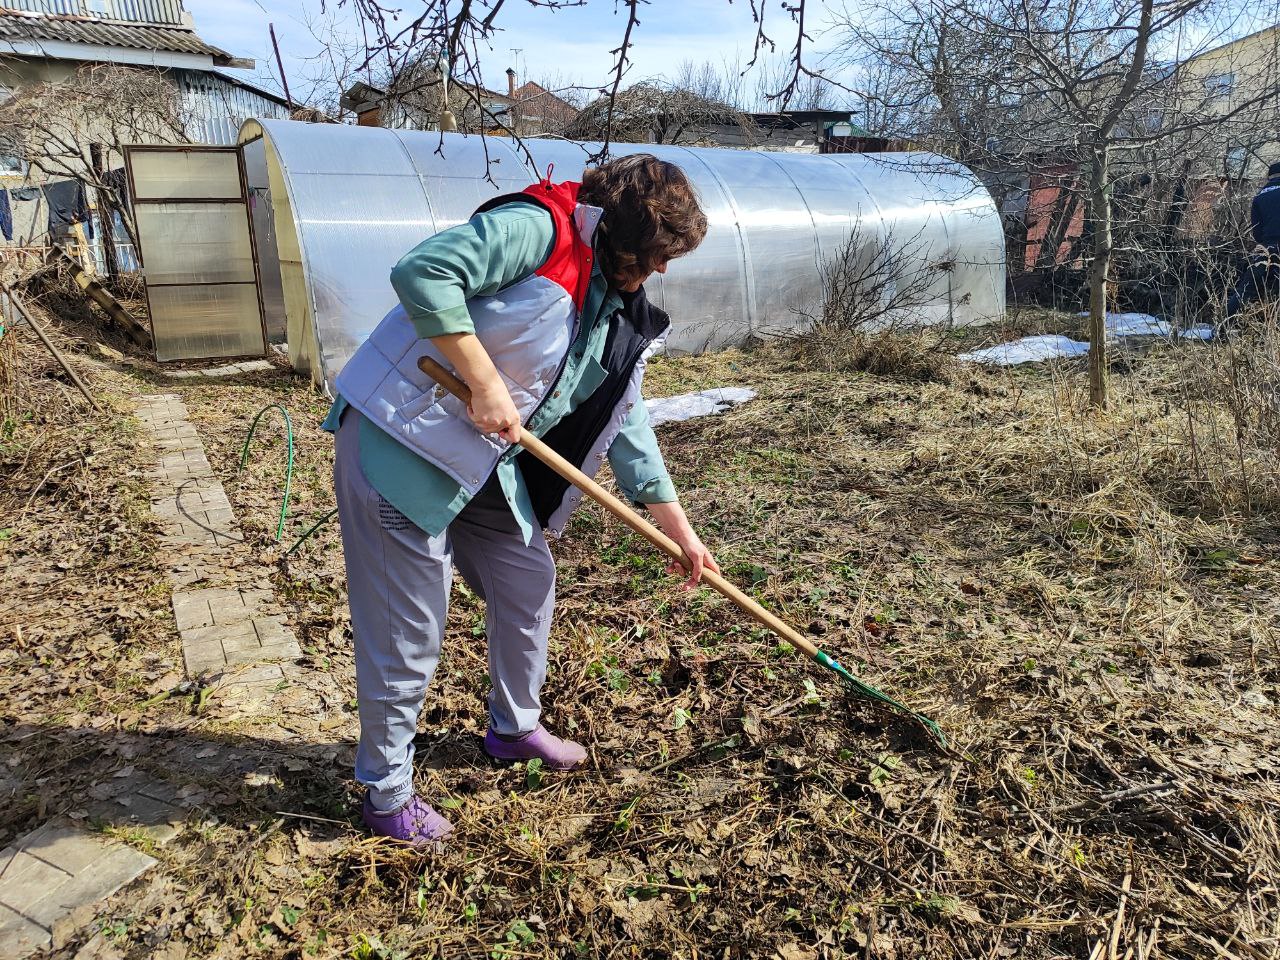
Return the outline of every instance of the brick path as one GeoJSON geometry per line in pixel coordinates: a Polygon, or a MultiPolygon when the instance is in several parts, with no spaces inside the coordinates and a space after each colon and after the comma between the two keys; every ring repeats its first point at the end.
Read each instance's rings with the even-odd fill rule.
{"type": "MultiPolygon", "coordinates": [[[[220,483],[214,476],[194,427],[188,421],[186,407],[176,395],[164,394],[140,398],[138,416],[150,430],[162,452],[159,464],[149,473],[155,483],[152,511],[166,528],[165,544],[183,549],[198,562],[174,577],[175,586],[184,586],[204,573],[217,573],[222,552],[241,541],[230,504],[220,483]]],[[[174,592],[172,600],[188,675],[220,674],[236,664],[295,659],[301,655],[296,639],[280,617],[271,613],[271,591],[209,588],[174,592]]]]}
{"type": "MultiPolygon", "coordinates": [[[[175,394],[139,397],[138,415],[160,452],[159,464],[148,473],[153,482],[152,512],[164,527],[162,562],[169,561],[173,608],[188,676],[210,683],[219,700],[252,714],[268,712],[277,693],[291,684],[296,669],[288,663],[302,655],[296,639],[279,613],[270,590],[220,586],[187,589],[195,583],[223,578],[243,544],[229,500],[209,465],[195,428],[188,422],[186,407],[175,394]]],[[[0,852],[0,958],[16,960],[60,942],[93,919],[98,903],[147,871],[157,860],[103,831],[91,831],[70,818],[57,817],[0,852]]],[[[140,834],[157,845],[176,837],[187,815],[178,792],[171,784],[135,774],[113,784],[90,803],[82,817],[95,824],[140,834]]]]}
{"type": "Polygon", "coordinates": [[[69,925],[73,928],[93,918],[82,910],[100,901],[148,870],[157,861],[127,845],[90,834],[66,820],[54,820],[0,852],[0,956],[16,959],[53,944],[56,935],[60,940],[69,925]]]}
{"type": "Polygon", "coordinates": [[[61,941],[92,920],[98,904],[152,867],[158,861],[106,833],[108,827],[162,845],[177,836],[188,814],[182,788],[138,774],[95,787],[78,818],[104,828],[95,833],[68,817],[59,816],[0,851],[0,958],[22,958],[37,950],[60,945],[61,941]]]}

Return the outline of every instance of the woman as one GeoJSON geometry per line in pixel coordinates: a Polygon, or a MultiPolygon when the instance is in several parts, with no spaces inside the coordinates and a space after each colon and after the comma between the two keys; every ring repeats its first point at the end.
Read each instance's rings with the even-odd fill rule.
{"type": "Polygon", "coordinates": [[[491,689],[485,752],[502,761],[540,759],[547,768],[568,771],[586,762],[583,746],[556,736],[539,724],[556,571],[542,530],[559,535],[580,494],[513,444],[526,429],[592,474],[607,455],[620,488],[681,545],[689,564],[689,588],[716,563],[689,524],[664,465],[639,389],[646,359],[662,342],[669,319],[645,300],[643,282],[702,241],[707,223],[690,183],[678,167],[641,153],[585,170],[581,184],[541,181],[520,194],[497,198],[463,224],[427,239],[395,266],[390,279],[401,301],[343,368],[326,428],[336,432],[335,479],[355,643],[361,733],[354,772],[368,790],[362,814],[372,832],[419,846],[442,839],[452,827],[413,790],[413,740],[427,685],[438,662],[454,564],[485,604],[491,689]],[[471,385],[472,403],[465,407],[418,370],[417,359],[431,355],[471,385]]]}

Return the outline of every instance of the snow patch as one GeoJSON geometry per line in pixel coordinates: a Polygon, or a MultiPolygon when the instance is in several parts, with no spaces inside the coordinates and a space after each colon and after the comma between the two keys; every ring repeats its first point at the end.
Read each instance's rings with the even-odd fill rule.
{"type": "Polygon", "coordinates": [[[1019,340],[978,350],[957,356],[958,360],[1002,366],[1009,366],[1031,362],[1040,362],[1052,359],[1081,356],[1088,353],[1088,345],[1060,335],[1028,336],[1019,340]]]}
{"type": "Polygon", "coordinates": [[[1144,313],[1107,313],[1106,318],[1106,332],[1109,337],[1152,336],[1170,337],[1174,334],[1169,323],[1144,313]]]}
{"type": "MultiPolygon", "coordinates": [[[[1019,340],[958,355],[957,360],[1003,366],[1081,356],[1088,354],[1088,344],[1058,335],[1028,336],[1019,340]]],[[[1175,331],[1169,323],[1145,313],[1107,313],[1106,330],[1108,338],[1145,337],[1181,338],[1208,341],[1215,337],[1215,329],[1209,325],[1199,325],[1183,331],[1175,331]]]]}
{"type": "Polygon", "coordinates": [[[654,426],[664,423],[682,421],[720,413],[756,397],[756,391],[750,388],[738,387],[723,387],[664,398],[651,399],[645,402],[654,426]]]}

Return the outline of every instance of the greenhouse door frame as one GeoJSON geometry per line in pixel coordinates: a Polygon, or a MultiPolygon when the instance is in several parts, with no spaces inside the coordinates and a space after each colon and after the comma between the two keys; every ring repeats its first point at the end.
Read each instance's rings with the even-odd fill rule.
{"type": "MultiPolygon", "coordinates": [[[[167,360],[242,359],[265,356],[268,350],[265,310],[262,296],[260,267],[252,217],[244,158],[239,146],[215,146],[195,144],[126,145],[125,156],[130,200],[134,207],[167,204],[217,204],[228,206],[238,203],[243,211],[253,269],[253,285],[261,347],[256,353],[217,353],[171,357],[167,360]],[[133,159],[135,154],[156,154],[160,153],[215,154],[231,154],[235,156],[239,185],[239,198],[225,197],[186,197],[182,196],[139,198],[133,159]]],[[[176,283],[153,283],[148,275],[145,251],[146,243],[139,225],[138,230],[137,256],[141,267],[156,359],[160,361],[160,342],[156,332],[151,293],[152,288],[183,287],[245,286],[249,281],[211,281],[176,283]]]]}

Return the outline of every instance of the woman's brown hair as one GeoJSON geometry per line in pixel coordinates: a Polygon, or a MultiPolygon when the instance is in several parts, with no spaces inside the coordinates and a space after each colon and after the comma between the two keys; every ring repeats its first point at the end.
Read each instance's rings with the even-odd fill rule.
{"type": "Polygon", "coordinates": [[[680,168],[649,154],[641,153],[613,159],[584,171],[578,201],[603,208],[604,214],[597,235],[603,257],[602,268],[612,280],[630,281],[641,279],[667,261],[691,252],[703,241],[707,230],[707,221],[691,183],[680,168]]]}

